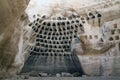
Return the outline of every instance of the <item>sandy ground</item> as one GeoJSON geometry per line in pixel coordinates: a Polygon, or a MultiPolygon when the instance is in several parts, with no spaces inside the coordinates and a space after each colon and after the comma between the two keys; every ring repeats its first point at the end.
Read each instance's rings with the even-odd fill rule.
{"type": "Polygon", "coordinates": [[[0,79],[0,80],[120,80],[120,77],[111,77],[113,76],[106,77],[108,76],[104,77],[106,76],[98,77],[84,77],[86,76],[82,77],[26,77],[20,76],[22,77],[14,77],[10,79],[0,79]],[[27,79],[25,79],[25,78],[26,78],[27,79]]]}

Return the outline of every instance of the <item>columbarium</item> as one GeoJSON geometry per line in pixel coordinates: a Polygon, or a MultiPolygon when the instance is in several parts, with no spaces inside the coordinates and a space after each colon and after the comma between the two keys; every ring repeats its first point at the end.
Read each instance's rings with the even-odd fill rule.
{"type": "Polygon", "coordinates": [[[33,40],[34,44],[33,46],[29,46],[29,49],[27,49],[28,53],[30,53],[21,72],[21,73],[36,72],[36,74],[38,74],[42,72],[45,73],[49,74],[53,76],[57,74],[58,73],[60,74],[64,72],[67,73],[73,74],[78,72],[80,77],[83,73],[81,67],[80,69],[81,65],[80,66],[79,61],[76,55],[72,54],[71,53],[71,41],[75,38],[77,38],[77,35],[84,32],[84,27],[83,27],[85,22],[86,22],[85,18],[83,18],[80,16],[76,14],[72,14],[68,16],[61,16],[63,15],[57,16],[52,16],[49,18],[45,16],[39,17],[31,23],[30,22],[29,27],[32,27],[32,30],[35,37],[33,40]]]}

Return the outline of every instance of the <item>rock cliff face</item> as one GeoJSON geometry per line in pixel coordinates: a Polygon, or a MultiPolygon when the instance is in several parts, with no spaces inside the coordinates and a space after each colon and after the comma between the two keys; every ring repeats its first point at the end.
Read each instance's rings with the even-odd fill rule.
{"type": "MultiPolygon", "coordinates": [[[[115,45],[118,45],[120,40],[118,34],[119,36],[119,27],[120,26],[116,27],[116,25],[119,25],[120,12],[120,2],[112,1],[107,1],[109,2],[93,5],[88,7],[84,7],[79,9],[74,8],[74,5],[70,6],[66,3],[67,7],[63,6],[61,8],[61,5],[57,6],[49,7],[44,7],[46,6],[39,7],[43,4],[39,5],[35,5],[31,2],[27,9],[28,14],[30,19],[31,19],[30,28],[32,28],[33,33],[34,37],[33,45],[28,48],[28,50],[30,54],[28,59],[26,63],[25,62],[25,67],[23,68],[23,72],[25,71],[26,72],[31,70],[33,71],[44,72],[49,73],[50,70],[55,71],[53,70],[58,66],[54,67],[51,67],[48,71],[45,65],[50,66],[47,64],[53,64],[46,61],[48,61],[55,62],[52,66],[56,65],[55,63],[57,63],[63,60],[58,60],[62,57],[63,59],[70,55],[73,57],[73,54],[74,53],[75,54],[77,55],[81,63],[82,68],[85,74],[91,76],[103,76],[116,75],[114,74],[120,73],[119,71],[116,72],[117,69],[118,71],[119,65],[114,66],[119,60],[120,59],[115,57],[119,55],[119,51],[114,51],[120,47],[115,45]],[[80,37],[78,41],[74,41],[74,40],[77,36],[81,36],[80,37]],[[72,41],[73,39],[73,43],[76,42],[80,42],[81,44],[78,43],[74,45],[75,44],[70,45],[72,41]],[[112,33],[117,32],[117,34],[113,35],[108,31],[111,31],[112,33]],[[112,30],[113,26],[117,28],[113,31],[112,30]],[[69,55],[66,55],[68,54],[63,52],[65,51],[69,52],[69,55]],[[109,39],[111,36],[112,35],[113,40],[109,39]],[[31,10],[35,12],[32,13],[31,10]],[[106,25],[106,24],[110,24],[111,25],[106,25]],[[70,51],[74,52],[73,53],[71,53],[70,51]],[[45,62],[46,63],[41,63],[41,62],[45,62]],[[110,13],[109,15],[107,14],[110,13]]],[[[70,62],[66,62],[67,60],[63,62],[67,64],[70,62]]],[[[53,3],[49,3],[45,5],[48,5],[53,3]]],[[[58,70],[60,69],[59,67],[58,70]]]]}
{"type": "MultiPolygon", "coordinates": [[[[108,39],[111,35],[107,34],[106,28],[112,26],[116,27],[115,22],[120,21],[120,20],[114,21],[114,19],[119,19],[120,17],[120,6],[118,2],[114,3],[111,2],[106,4],[105,3],[101,4],[97,4],[95,5],[82,8],[79,7],[82,7],[78,4],[83,0],[75,0],[75,3],[66,0],[57,3],[57,1],[61,1],[59,0],[50,0],[52,1],[46,0],[42,1],[42,5],[39,5],[39,3],[34,3],[31,1],[29,6],[27,8],[28,0],[11,0],[13,1],[7,0],[1,0],[0,3],[0,78],[4,76],[5,78],[7,75],[11,75],[20,72],[20,71],[24,64],[24,57],[25,53],[29,53],[26,48],[27,48],[26,44],[23,43],[28,43],[28,45],[32,45],[34,44],[30,43],[35,41],[33,39],[37,40],[36,36],[34,34],[30,34],[32,30],[32,27],[25,25],[29,22],[27,16],[28,15],[31,22],[34,21],[35,16],[41,16],[43,19],[45,14],[47,17],[52,16],[54,22],[54,19],[55,13],[62,14],[58,11],[60,10],[64,12],[65,11],[64,16],[65,13],[69,13],[69,9],[71,11],[70,13],[78,12],[76,13],[80,15],[78,15],[81,20],[83,25],[80,29],[84,31],[84,33],[76,34],[73,36],[82,35],[88,40],[90,45],[88,45],[87,47],[78,43],[76,45],[72,45],[73,51],[76,55],[78,55],[79,61],[80,59],[81,66],[83,70],[85,75],[92,76],[100,76],[105,75],[103,76],[116,75],[120,75],[120,67],[119,63],[120,59],[119,60],[120,52],[120,35],[119,37],[120,32],[118,26],[115,30],[119,32],[119,33],[112,36],[112,37],[116,38],[115,39],[111,41],[111,39],[109,40],[105,37],[103,37],[103,35],[107,35],[108,39]],[[113,46],[107,47],[109,50],[105,49],[104,48],[103,53],[102,52],[98,52],[96,51],[101,49],[101,44],[97,44],[100,40],[104,43],[108,42],[117,44],[114,48],[110,48],[113,46]],[[99,32],[101,28],[99,27],[102,27],[103,31],[104,32],[100,33],[99,32]],[[109,26],[103,25],[106,22],[108,22],[109,26]],[[31,38],[30,35],[33,35],[32,40],[28,40],[31,38]],[[81,55],[81,53],[86,54],[90,54],[88,55],[81,55]],[[102,53],[102,54],[96,55],[96,53],[102,53]],[[113,23],[112,24],[108,21],[113,21],[113,23]],[[84,19],[86,20],[85,24],[83,24],[84,23],[84,19]],[[27,15],[25,13],[25,9],[26,9],[27,15]],[[119,42],[119,45],[115,42],[119,42]],[[66,5],[63,6],[63,4],[67,4],[66,5]],[[74,50],[75,50],[77,51],[75,53],[74,50]],[[96,8],[96,10],[94,9],[92,8],[96,8]],[[69,2],[68,4],[65,3],[69,2]],[[68,10],[68,12],[66,11],[65,10],[68,10]],[[47,5],[50,4],[49,6],[47,5]],[[90,50],[93,49],[95,50],[90,50]]],[[[48,55],[51,51],[50,52],[49,50],[47,54],[40,54],[45,51],[41,51],[37,53],[39,54],[33,53],[33,52],[28,59],[31,65],[32,60],[33,62],[32,64],[35,70],[36,68],[34,64],[35,62],[37,67],[39,62],[39,64],[41,64],[44,69],[49,67],[44,64],[44,60],[45,62],[48,56],[48,61],[52,61],[49,63],[52,64],[53,70],[53,72],[55,68],[54,68],[53,64],[59,67],[57,61],[55,64],[56,59],[58,59],[59,62],[63,60],[59,60],[61,58],[57,58],[55,57],[59,55],[51,53],[49,59],[48,55]],[[37,58],[38,62],[31,58],[31,55],[34,57],[33,55],[37,55],[41,55],[43,57],[37,58]],[[39,61],[41,60],[42,62],[39,61]]],[[[67,63],[70,63],[69,55],[71,56],[72,55],[73,57],[73,52],[72,54],[64,54],[67,63]]],[[[65,37],[71,37],[71,34],[70,36],[66,35],[66,31],[64,31],[66,36],[65,37]]],[[[45,31],[46,26],[45,27],[40,31],[45,31]]],[[[27,63],[26,66],[30,67],[27,63]]],[[[71,26],[66,27],[69,29],[70,27],[71,26]]],[[[70,15],[67,15],[67,19],[68,17],[70,15]]],[[[119,22],[117,24],[119,27],[119,22]]],[[[63,26],[63,30],[64,28],[66,26],[63,26]]],[[[58,45],[59,43],[61,41],[58,41],[58,45]]],[[[107,46],[102,45],[102,46],[106,47],[107,46]]],[[[58,50],[56,53],[60,52],[58,50]]],[[[33,1],[37,1],[38,0],[33,0],[33,1]]],[[[108,30],[110,31],[111,30],[112,32],[112,29],[108,30]]],[[[69,49],[69,51],[72,51],[72,50],[69,49]]],[[[73,15],[71,14],[71,16],[75,16],[73,15]]],[[[42,40],[46,40],[44,39],[42,38],[42,40]]],[[[64,47],[63,45],[63,49],[65,49],[64,47]]],[[[65,62],[64,60],[62,64],[65,62]]],[[[53,27],[52,29],[49,30],[53,30],[53,27]]],[[[64,36],[62,36],[63,38],[64,39],[64,36]]],[[[45,39],[48,41],[50,40],[45,39]]],[[[36,43],[35,48],[37,45],[36,43]]],[[[84,0],[87,1],[89,0],[84,0]]],[[[56,30],[59,28],[55,29],[56,30]]],[[[54,34],[57,35],[59,34],[54,34]]],[[[55,37],[57,36],[52,36],[55,37]]],[[[36,51],[38,50],[33,50],[36,51]]],[[[35,30],[34,28],[35,26],[33,28],[35,30]]]]}
{"type": "MultiPolygon", "coordinates": [[[[107,76],[112,76],[110,75],[119,76],[120,74],[120,67],[119,63],[120,57],[120,35],[119,37],[120,31],[119,33],[120,25],[120,7],[119,2],[115,2],[114,4],[104,5],[96,5],[97,7],[94,6],[94,9],[95,7],[98,12],[99,10],[101,14],[102,12],[101,23],[100,21],[101,26],[97,27],[99,23],[98,23],[99,21],[93,16],[94,17],[90,19],[88,15],[88,19],[88,23],[93,26],[89,28],[89,26],[84,26],[86,27],[85,34],[83,34],[85,38],[85,39],[80,42],[83,42],[82,46],[83,52],[83,55],[79,48],[81,47],[79,45],[79,47],[75,49],[75,53],[78,54],[79,59],[83,68],[83,70],[86,75],[93,76],[100,76],[98,75],[107,76]],[[111,45],[110,47],[106,47],[110,45],[108,44],[113,44],[114,42],[114,45],[111,45]],[[112,13],[111,14],[107,15],[108,13],[112,13]],[[101,9],[98,8],[102,7],[101,8],[101,9]],[[100,54],[97,53],[101,53],[102,54],[100,54]],[[97,55],[95,54],[99,54],[98,55],[97,55]],[[100,48],[101,47],[103,48],[100,48]],[[96,49],[98,50],[95,50],[96,49]],[[100,49],[100,52],[99,51],[100,49]]],[[[82,12],[85,14],[83,10],[85,9],[81,9],[81,13],[82,12]]],[[[89,9],[91,7],[86,7],[86,9],[89,9]]],[[[95,13],[93,12],[95,11],[91,12],[91,13],[95,13]]],[[[88,13],[89,16],[90,13],[88,13]]],[[[83,37],[79,38],[82,39],[82,38],[83,37]]]]}
{"type": "Polygon", "coordinates": [[[19,50],[18,47],[19,42],[22,29],[22,23],[26,21],[27,19],[26,14],[25,16],[25,12],[24,10],[26,9],[28,1],[24,0],[11,0],[13,1],[7,0],[1,0],[0,3],[0,77],[1,77],[7,73],[9,74],[9,72],[15,72],[13,71],[8,71],[13,67],[12,65],[14,61],[15,57],[19,50]]]}

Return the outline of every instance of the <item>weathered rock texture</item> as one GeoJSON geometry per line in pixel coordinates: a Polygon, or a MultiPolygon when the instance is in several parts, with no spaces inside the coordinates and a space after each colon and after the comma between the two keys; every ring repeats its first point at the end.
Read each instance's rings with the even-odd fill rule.
{"type": "MultiPolygon", "coordinates": [[[[116,1],[108,1],[98,4],[81,8],[77,8],[77,6],[73,5],[68,7],[68,2],[66,5],[67,7],[53,4],[52,8],[49,4],[49,0],[47,4],[49,7],[43,6],[38,6],[36,2],[34,6],[31,1],[31,6],[28,6],[28,16],[29,14],[31,19],[34,19],[32,24],[29,24],[34,26],[30,26],[33,30],[33,34],[35,33],[34,37],[33,46],[29,47],[28,50],[30,54],[27,61],[26,62],[22,72],[26,72],[33,71],[40,73],[41,72],[51,73],[50,72],[46,72],[51,70],[52,73],[54,73],[54,69],[58,67],[63,66],[63,65],[58,66],[60,65],[57,63],[63,60],[66,64],[70,62],[69,57],[65,62],[65,57],[66,58],[67,58],[66,53],[61,52],[61,48],[53,47],[57,45],[57,46],[61,47],[60,45],[62,44],[62,49],[66,51],[66,46],[70,47],[70,44],[73,39],[73,44],[71,45],[72,49],[67,49],[70,54],[72,55],[73,54],[69,51],[73,51],[78,57],[81,64],[83,70],[86,75],[91,76],[103,76],[101,75],[107,76],[119,73],[119,65],[116,65],[115,64],[118,63],[119,59],[113,59],[116,58],[115,54],[119,54],[119,52],[114,52],[117,47],[114,46],[117,46],[112,44],[119,44],[114,41],[112,42],[108,40],[108,42],[105,36],[104,38],[104,33],[106,33],[106,31],[100,32],[101,28],[106,29],[106,27],[102,27],[103,24],[103,23],[115,20],[120,18],[120,6],[120,2],[116,1]],[[76,43],[74,46],[74,39],[77,37],[73,37],[72,34],[76,34],[73,36],[84,36],[84,41],[83,38],[79,38],[78,42],[82,43],[83,44],[76,43]],[[64,58],[64,59],[60,60],[56,57],[59,57],[59,51],[60,53],[65,55],[61,57],[64,58]],[[29,8],[33,8],[33,12],[30,12],[29,8]],[[52,68],[51,66],[48,70],[46,66],[49,66],[52,64],[52,68]],[[83,33],[78,31],[78,30],[82,30],[84,32],[83,33]],[[54,65],[56,65],[56,62],[58,65],[54,68],[54,65]],[[70,38],[67,38],[71,36],[71,41],[70,38]],[[60,22],[62,23],[58,24],[56,24],[60,22]],[[73,20],[69,20],[73,18],[73,20]],[[70,40],[70,43],[68,43],[69,41],[70,40]],[[113,64],[116,66],[111,65],[113,64]],[[75,19],[79,18],[78,19],[78,20],[75,19]],[[33,14],[32,16],[30,15],[33,14]],[[81,28],[76,28],[79,27],[81,28]]],[[[116,38],[119,42],[120,40],[118,34],[116,38]]],[[[119,26],[119,22],[117,24],[113,22],[112,26],[112,28],[114,23],[119,26]]],[[[63,69],[62,71],[58,72],[59,73],[66,70],[63,69]]],[[[28,46],[30,43],[30,41],[28,41],[28,46]]],[[[111,35],[110,33],[106,36],[111,35]]],[[[45,3],[43,0],[43,4],[45,3]]],[[[71,65],[70,63],[68,66],[71,65]]],[[[27,50],[28,49],[24,50],[27,51],[27,50]]],[[[60,69],[59,67],[58,70],[60,69]]]]}
{"type": "Polygon", "coordinates": [[[81,43],[79,43],[78,47],[74,49],[74,53],[78,55],[80,61],[83,68],[84,73],[89,76],[119,76],[120,74],[120,67],[119,63],[120,59],[120,25],[120,2],[118,1],[116,2],[112,1],[105,4],[101,4],[90,6],[80,10],[81,13],[79,14],[86,16],[88,21],[88,24],[90,25],[85,25],[85,33],[81,35],[83,36],[81,38],[80,36],[81,43]],[[95,17],[98,12],[102,14],[98,15],[98,18],[95,17]],[[90,10],[87,12],[85,12],[85,9],[90,10]],[[94,6],[95,10],[93,8],[94,6]],[[89,16],[93,15],[92,16],[92,17],[89,16]],[[82,49],[82,50],[80,49],[81,47],[82,49]]]}
{"type": "Polygon", "coordinates": [[[15,72],[13,71],[8,71],[13,67],[12,65],[14,61],[15,57],[18,52],[19,51],[18,46],[19,41],[22,29],[21,23],[26,19],[27,19],[26,14],[25,16],[25,11],[24,11],[27,5],[28,1],[24,0],[11,0],[13,1],[7,0],[1,0],[0,3],[0,37],[1,35],[0,40],[0,77],[3,77],[4,74],[4,77],[7,72],[9,75],[9,72],[15,72]]]}
{"type": "MultiPolygon", "coordinates": [[[[87,19],[87,23],[83,21],[84,30],[84,34],[81,33],[77,35],[82,35],[81,34],[85,36],[86,40],[88,39],[90,45],[84,44],[81,48],[79,43],[74,47],[78,47],[78,53],[77,50],[75,54],[77,54],[81,64],[82,68],[85,74],[90,76],[107,75],[119,75],[120,73],[119,60],[120,62],[119,56],[119,52],[115,52],[116,49],[113,49],[107,50],[113,46],[111,46],[108,45],[102,52],[100,50],[100,52],[94,51],[100,47],[101,49],[101,44],[100,45],[98,44],[97,46],[97,42],[103,37],[103,34],[99,33],[100,28],[104,22],[111,21],[114,19],[116,19],[120,18],[120,7],[119,2],[112,2],[114,3],[105,2],[108,4],[104,4],[104,3],[86,7],[84,8],[79,9],[79,4],[72,3],[72,5],[68,5],[67,7],[62,5],[61,8],[62,9],[66,8],[63,11],[71,9],[71,13],[73,11],[77,12],[80,16],[81,20],[87,19]],[[85,53],[82,54],[90,54],[88,55],[81,55],[81,51],[85,53]],[[96,52],[99,53],[103,53],[100,55],[96,55],[96,52]],[[90,50],[93,49],[95,49],[94,50],[90,50]]],[[[27,17],[24,11],[27,5],[28,1],[22,0],[14,0],[10,1],[6,0],[1,0],[0,3],[0,50],[0,77],[2,77],[8,74],[13,74],[19,71],[23,65],[24,61],[23,57],[24,51],[23,53],[22,48],[24,48],[25,53],[28,53],[26,48],[26,44],[23,44],[25,40],[28,40],[28,44],[30,42],[29,38],[29,33],[31,29],[32,28],[27,26],[25,27],[24,27],[28,20],[27,21],[27,17]],[[30,29],[28,31],[28,33],[26,29],[30,29]],[[24,32],[25,29],[25,34],[24,32]]],[[[32,66],[34,67],[30,69],[37,69],[34,64],[36,63],[36,66],[38,66],[38,63],[40,63],[45,70],[44,63],[42,63],[46,60],[46,56],[44,56],[42,60],[41,58],[43,57],[38,58],[34,58],[34,59],[38,59],[38,62],[37,62],[30,58],[28,58],[28,60],[31,59],[30,63],[31,65],[31,61],[33,61],[32,66]],[[42,62],[39,62],[39,60],[40,58],[42,62]]],[[[59,14],[59,5],[55,4],[51,8],[47,7],[49,11],[49,8],[51,13],[48,13],[48,17],[55,14],[55,12],[58,12],[59,14]]],[[[36,14],[42,13],[40,16],[42,16],[42,15],[47,13],[47,11],[43,8],[47,6],[42,6],[42,8],[40,7],[38,9],[40,8],[36,14]],[[42,12],[41,9],[43,10],[42,12]]],[[[52,53],[52,57],[47,59],[51,59],[52,58],[55,62],[56,58],[55,60],[52,53]]],[[[71,62],[68,57],[68,60],[66,60],[67,63],[71,62]]],[[[38,54],[42,52],[41,50],[37,55],[41,55],[41,54],[38,54]]],[[[36,53],[35,53],[31,55],[33,56],[34,54],[36,57],[36,53]]],[[[36,39],[36,37],[34,34],[34,39],[36,39]]],[[[35,8],[32,10],[34,11],[36,9],[35,8]]],[[[103,48],[107,46],[103,46],[102,44],[103,48]]],[[[29,67],[30,67],[28,64],[26,65],[29,67]]],[[[43,4],[45,5],[44,2],[43,0],[43,4]]],[[[30,14],[29,11],[28,9],[28,13],[30,14]]],[[[42,55],[46,55],[47,54],[42,54],[42,55]]],[[[65,5],[67,2],[66,3],[63,2],[65,5]]],[[[115,42],[113,39],[113,43],[115,42]]],[[[63,56],[67,56],[66,54],[63,56]]],[[[52,60],[48,60],[51,61],[52,64],[52,60]]],[[[50,68],[48,67],[47,67],[45,66],[46,68],[50,68]]],[[[54,70],[54,66],[53,69],[51,70],[54,70]]],[[[32,7],[35,7],[33,6],[32,4],[32,7]]],[[[53,16],[52,16],[53,18],[55,17],[53,16]]],[[[75,34],[76,37],[77,34],[75,34]]],[[[103,43],[105,43],[104,40],[103,43]]],[[[54,57],[56,55],[55,53],[54,57]]],[[[59,63],[54,64],[55,65],[59,63]]],[[[67,34],[66,37],[68,36],[67,34]]],[[[64,35],[63,38],[64,40],[64,35]]]]}

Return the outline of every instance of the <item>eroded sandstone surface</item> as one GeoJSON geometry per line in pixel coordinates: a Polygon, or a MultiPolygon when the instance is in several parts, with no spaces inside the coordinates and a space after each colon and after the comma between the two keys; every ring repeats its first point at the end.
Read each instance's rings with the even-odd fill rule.
{"type": "MultiPolygon", "coordinates": [[[[28,3],[28,1],[24,0],[11,0],[13,1],[7,0],[1,0],[0,3],[0,77],[6,77],[4,76],[8,73],[9,75],[9,72],[12,73],[17,72],[13,69],[12,71],[9,71],[13,66],[12,65],[14,61],[15,57],[19,50],[18,46],[20,39],[21,34],[23,25],[24,22],[27,21],[27,16],[25,15],[25,11],[23,10],[25,10],[28,3]]],[[[14,67],[16,67],[15,65],[14,67]]]]}
{"type": "Polygon", "coordinates": [[[120,53],[120,35],[119,37],[120,31],[120,4],[119,0],[111,1],[108,0],[98,3],[88,5],[84,5],[79,2],[79,0],[68,2],[65,6],[65,2],[49,1],[47,3],[44,1],[41,3],[46,5],[40,5],[31,0],[27,8],[28,1],[22,0],[14,0],[10,1],[6,0],[1,0],[0,3],[0,41],[0,77],[4,77],[8,74],[14,74],[25,72],[34,72],[29,75],[40,76],[51,76],[51,72],[55,76],[76,76],[80,76],[80,74],[90,76],[116,76],[120,75],[120,67],[119,63],[120,57],[119,59],[120,53]],[[25,13],[25,8],[27,13],[25,13]],[[74,2],[74,4],[70,3],[74,2]],[[22,68],[22,72],[21,71],[22,68]]]}
{"type": "MultiPolygon", "coordinates": [[[[59,5],[52,7],[49,8],[45,7],[45,12],[42,7],[41,9],[42,5],[37,8],[34,4],[31,3],[32,7],[34,5],[33,10],[31,6],[28,6],[27,10],[29,15],[32,20],[29,26],[32,28],[32,33],[33,33],[31,37],[33,39],[32,42],[28,43],[29,46],[28,51],[30,54],[23,68],[23,72],[33,72],[31,71],[36,72],[36,76],[41,72],[48,74],[52,73],[57,75],[56,71],[57,72],[61,74],[63,71],[68,72],[71,74],[76,72],[69,72],[68,64],[69,66],[77,63],[73,62],[72,64],[69,63],[70,60],[73,60],[74,61],[75,56],[73,55],[77,55],[85,75],[92,76],[104,76],[115,75],[116,73],[115,71],[117,70],[119,66],[118,65],[116,69],[112,66],[114,63],[116,56],[119,56],[119,50],[116,51],[114,50],[119,48],[119,26],[119,21],[120,15],[119,17],[120,12],[119,5],[119,1],[106,1],[99,4],[83,7],[77,10],[68,6],[64,8],[59,5]],[[33,12],[35,7],[36,13],[34,11],[32,17],[30,12],[29,14],[30,10],[33,12]],[[112,32],[112,29],[114,29],[115,26],[116,32],[114,30],[112,32]],[[115,39],[111,39],[111,34],[112,36],[113,34],[112,38],[114,38],[115,39]],[[48,68],[45,65],[51,66],[48,68]],[[64,66],[64,69],[60,68],[64,66]],[[66,57],[71,57],[70,59],[68,58],[66,57]],[[43,12],[38,12],[41,11],[43,12]],[[107,14],[110,13],[109,15],[107,14]],[[68,61],[66,59],[68,59],[68,61]]],[[[118,60],[119,62],[119,58],[117,58],[118,60]]]]}

